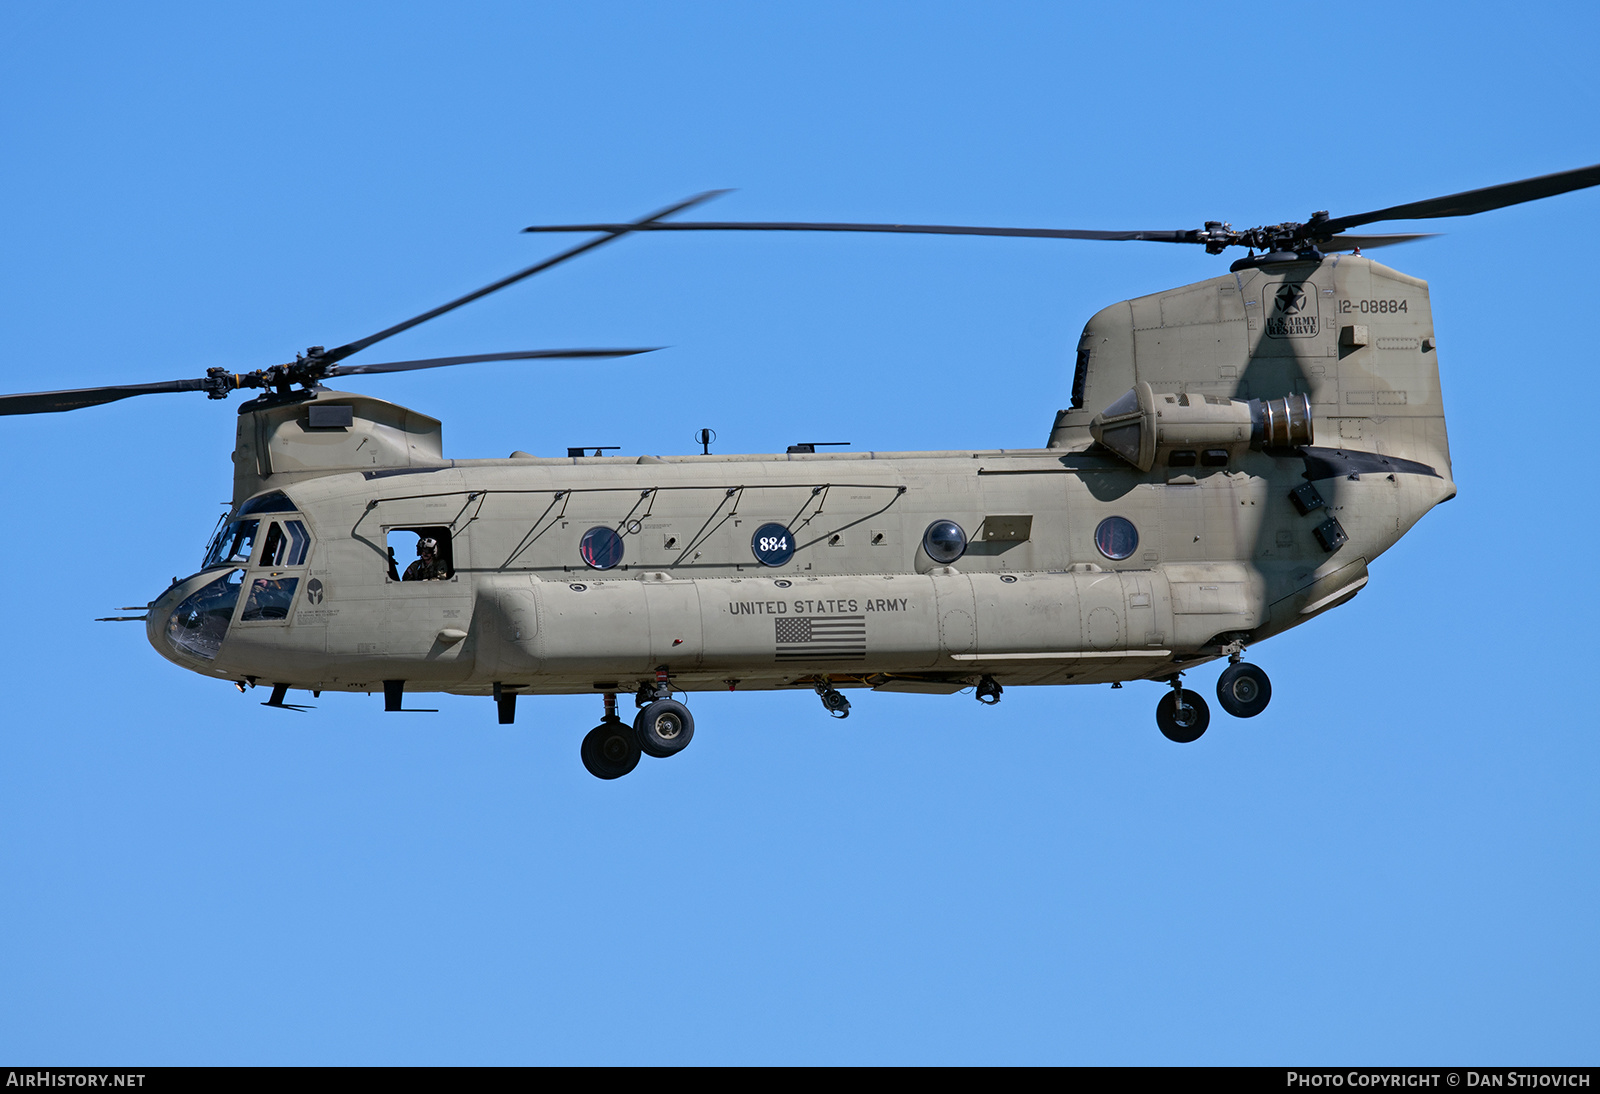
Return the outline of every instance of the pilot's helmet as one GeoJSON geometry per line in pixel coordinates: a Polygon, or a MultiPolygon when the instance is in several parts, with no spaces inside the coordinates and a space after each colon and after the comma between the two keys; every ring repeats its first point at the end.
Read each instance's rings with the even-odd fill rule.
{"type": "Polygon", "coordinates": [[[422,537],[418,539],[417,548],[417,552],[420,556],[424,551],[437,553],[438,544],[437,540],[431,537],[422,537]]]}

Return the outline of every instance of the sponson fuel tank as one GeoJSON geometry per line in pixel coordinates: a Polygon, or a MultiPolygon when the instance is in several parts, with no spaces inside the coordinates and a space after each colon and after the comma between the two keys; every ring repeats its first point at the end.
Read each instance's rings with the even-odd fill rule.
{"type": "Polygon", "coordinates": [[[759,680],[825,662],[839,674],[877,677],[880,684],[941,672],[955,676],[1000,669],[1011,676],[1040,682],[1126,678],[1130,669],[1167,661],[1175,648],[1193,647],[1222,632],[1249,629],[1265,621],[1264,587],[1247,566],[1184,568],[1175,584],[1155,570],[1111,572],[1088,566],[1074,573],[900,575],[852,578],[684,580],[648,573],[639,579],[560,582],[519,579],[498,584],[481,599],[473,623],[474,684],[497,682],[586,691],[598,686],[594,673],[651,674],[664,666],[677,679],[719,673],[731,682],[759,680]]]}

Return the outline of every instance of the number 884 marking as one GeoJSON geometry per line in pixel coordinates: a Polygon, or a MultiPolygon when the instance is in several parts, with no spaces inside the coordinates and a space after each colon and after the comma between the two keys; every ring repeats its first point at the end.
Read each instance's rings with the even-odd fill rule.
{"type": "Polygon", "coordinates": [[[1343,300],[1339,302],[1339,313],[1346,314],[1357,312],[1364,314],[1385,314],[1408,313],[1408,299],[1393,300],[1343,300]]]}
{"type": "Polygon", "coordinates": [[[776,551],[785,551],[789,548],[787,537],[761,537],[759,540],[759,550],[763,552],[776,551]]]}

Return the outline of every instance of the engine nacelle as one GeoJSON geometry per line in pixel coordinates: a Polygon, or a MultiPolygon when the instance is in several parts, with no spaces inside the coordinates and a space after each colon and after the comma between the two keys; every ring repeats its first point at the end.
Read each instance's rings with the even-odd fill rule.
{"type": "Polygon", "coordinates": [[[1309,396],[1299,393],[1272,400],[1241,400],[1202,394],[1154,393],[1149,383],[1140,382],[1090,421],[1090,431],[1094,439],[1144,472],[1163,462],[1167,467],[1224,466],[1248,449],[1281,449],[1314,443],[1309,396]]]}

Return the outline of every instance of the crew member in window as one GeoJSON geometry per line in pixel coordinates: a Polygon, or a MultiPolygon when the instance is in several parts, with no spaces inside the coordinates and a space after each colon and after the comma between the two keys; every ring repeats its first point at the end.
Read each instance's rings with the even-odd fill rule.
{"type": "Polygon", "coordinates": [[[402,580],[407,581],[430,580],[447,580],[450,575],[447,567],[438,556],[438,541],[431,537],[420,537],[417,543],[418,559],[410,564],[404,573],[402,580]]]}

